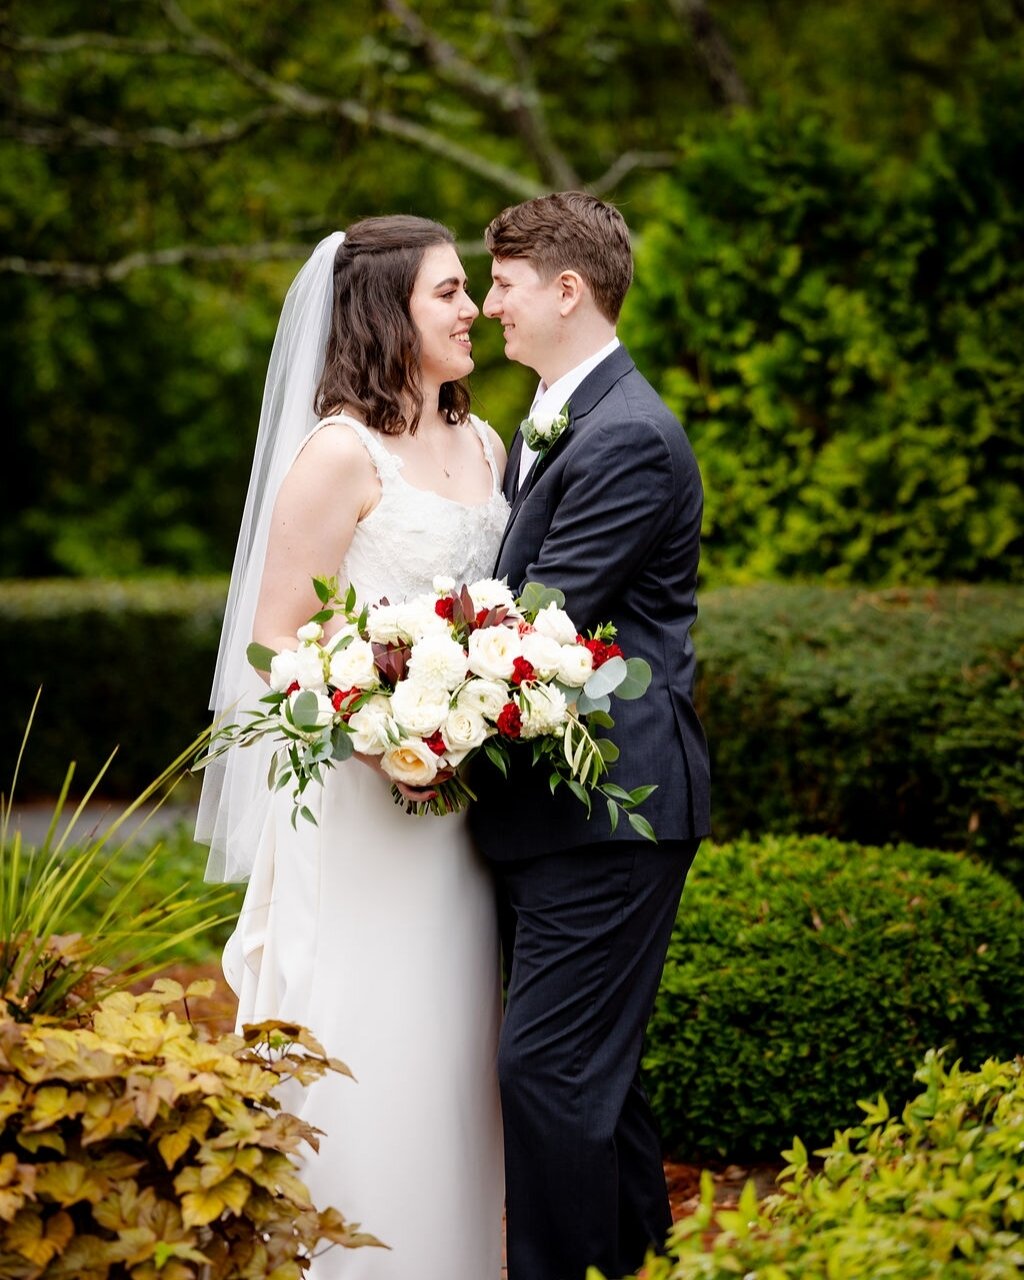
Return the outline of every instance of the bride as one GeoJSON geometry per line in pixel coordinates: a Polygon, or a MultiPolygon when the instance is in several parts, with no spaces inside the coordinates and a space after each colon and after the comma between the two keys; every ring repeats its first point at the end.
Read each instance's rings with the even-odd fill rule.
{"type": "MultiPolygon", "coordinates": [[[[278,1018],[302,1023],[351,1068],[357,1082],[333,1073],[303,1092],[293,1109],[323,1132],[318,1155],[310,1156],[303,1173],[318,1208],[332,1205],[390,1247],[326,1251],[311,1264],[314,1280],[497,1280],[501,1268],[502,1152],[495,1060],[500,1013],[498,946],[491,882],[470,842],[464,815],[412,817],[392,801],[390,781],[367,758],[345,761],[305,793],[318,823],[292,822],[288,789],[272,797],[266,785],[268,754],[250,746],[207,766],[196,836],[211,847],[208,879],[250,879],[240,919],[224,954],[225,975],[239,998],[239,1022],[278,1018]]],[[[422,218],[395,216],[367,219],[322,240],[295,280],[284,305],[269,368],[253,469],[228,600],[211,704],[218,717],[255,705],[266,687],[245,662],[251,638],[276,649],[296,645],[295,631],[320,607],[310,579],[336,572],[365,602],[429,592],[436,574],[466,583],[489,575],[508,512],[499,487],[505,454],[495,433],[468,412],[469,394],[458,380],[473,370],[469,332],[476,315],[450,231],[422,218]]]]}

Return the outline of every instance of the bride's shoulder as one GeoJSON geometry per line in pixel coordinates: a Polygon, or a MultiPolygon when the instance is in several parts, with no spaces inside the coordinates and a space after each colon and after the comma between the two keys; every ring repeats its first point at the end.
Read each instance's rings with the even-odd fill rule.
{"type": "Polygon", "coordinates": [[[489,444],[494,454],[499,470],[503,470],[507,457],[506,447],[501,437],[489,422],[470,412],[469,420],[476,430],[489,444]]]}
{"type": "Polygon", "coordinates": [[[354,466],[373,468],[362,433],[369,430],[347,415],[331,415],[321,420],[306,439],[295,460],[295,465],[302,464],[303,468],[326,468],[332,471],[342,468],[349,472],[354,466]]]}

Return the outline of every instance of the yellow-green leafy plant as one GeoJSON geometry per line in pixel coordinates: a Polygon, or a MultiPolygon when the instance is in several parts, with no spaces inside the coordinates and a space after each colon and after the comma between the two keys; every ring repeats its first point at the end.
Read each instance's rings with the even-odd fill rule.
{"type": "Polygon", "coordinates": [[[149,993],[110,993],[68,1025],[43,1017],[27,1024],[0,1010],[0,1276],[14,1280],[299,1280],[319,1247],[380,1245],[335,1209],[315,1210],[295,1165],[304,1143],[317,1148],[316,1129],[281,1110],[277,1092],[286,1080],[306,1085],[330,1071],[351,1074],[301,1027],[270,1021],[212,1042],[200,1039],[190,1021],[179,1019],[171,1005],[210,993],[212,982],[193,983],[187,990],[167,979],[158,979],[149,993]]]}
{"type": "Polygon", "coordinates": [[[750,1182],[735,1208],[715,1210],[711,1177],[705,1174],[700,1209],[674,1226],[663,1258],[649,1258],[644,1280],[809,1280],[865,1280],[882,1276],[910,1280],[1017,1280],[1024,1263],[1024,1059],[985,1062],[977,1071],[944,1068],[939,1054],[930,1051],[915,1077],[925,1089],[895,1117],[884,1100],[860,1104],[866,1115],[863,1125],[837,1133],[831,1146],[819,1152],[825,1165],[814,1172],[805,1147],[798,1141],[784,1155],[790,1162],[780,1177],[780,1193],[759,1206],[750,1182]]]}
{"type": "Polygon", "coordinates": [[[12,1018],[26,1020],[38,1015],[58,1015],[157,972],[181,943],[223,921],[222,911],[235,894],[229,885],[212,888],[197,896],[185,882],[151,902],[143,891],[164,851],[158,841],[145,853],[126,858],[126,826],[132,818],[148,822],[170,795],[207,733],[195,740],[101,832],[90,833],[81,844],[71,844],[70,836],[105,775],[104,765],[73,809],[67,802],[76,766],[69,765],[46,832],[38,847],[28,847],[14,820],[14,791],[36,707],[23,737],[10,794],[0,801],[0,1003],[12,1018]],[[117,885],[87,936],[73,931],[75,909],[113,880],[117,885]]]}

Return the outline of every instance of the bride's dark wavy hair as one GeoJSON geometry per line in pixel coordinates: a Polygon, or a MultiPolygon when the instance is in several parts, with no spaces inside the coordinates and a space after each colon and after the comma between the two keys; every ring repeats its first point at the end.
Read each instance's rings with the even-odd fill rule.
{"type": "MultiPolygon", "coordinates": [[[[319,417],[346,408],[362,416],[368,425],[388,434],[414,433],[424,408],[420,376],[420,338],[410,314],[410,297],[427,248],[456,242],[450,230],[442,224],[416,216],[396,215],[363,219],[349,227],[335,257],[332,321],[323,371],[313,404],[319,417]]],[[[470,393],[460,382],[447,382],[441,385],[438,407],[449,423],[463,423],[469,415],[470,393]]]]}

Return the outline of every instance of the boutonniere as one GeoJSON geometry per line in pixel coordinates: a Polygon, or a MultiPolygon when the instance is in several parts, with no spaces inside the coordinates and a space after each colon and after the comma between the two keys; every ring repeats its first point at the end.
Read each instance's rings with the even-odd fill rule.
{"type": "Polygon", "coordinates": [[[539,455],[546,453],[569,426],[569,405],[565,404],[557,413],[536,413],[522,422],[521,427],[525,444],[539,455]]]}

